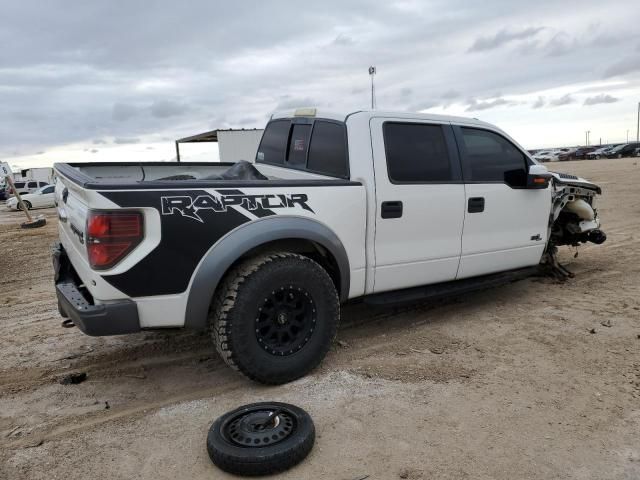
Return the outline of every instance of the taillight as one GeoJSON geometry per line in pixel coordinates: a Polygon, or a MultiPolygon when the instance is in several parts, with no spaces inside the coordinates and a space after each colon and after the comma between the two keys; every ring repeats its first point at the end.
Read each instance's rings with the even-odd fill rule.
{"type": "Polygon", "coordinates": [[[87,223],[87,248],[89,263],[93,269],[107,269],[113,266],[141,243],[143,236],[143,215],[138,212],[108,212],[94,211],[89,213],[87,223]]]}

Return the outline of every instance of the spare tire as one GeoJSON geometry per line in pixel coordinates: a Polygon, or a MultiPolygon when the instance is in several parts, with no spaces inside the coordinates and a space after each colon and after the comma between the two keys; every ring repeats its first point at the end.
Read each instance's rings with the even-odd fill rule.
{"type": "Polygon", "coordinates": [[[315,427],[309,414],[300,408],[289,404],[277,402],[263,402],[243,406],[221,416],[211,425],[207,438],[207,451],[213,463],[224,471],[238,475],[253,476],[274,474],[289,469],[304,459],[312,449],[315,439],[315,427]]]}

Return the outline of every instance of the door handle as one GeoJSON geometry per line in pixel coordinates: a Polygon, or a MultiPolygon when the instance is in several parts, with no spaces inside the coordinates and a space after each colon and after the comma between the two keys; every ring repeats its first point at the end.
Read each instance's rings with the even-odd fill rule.
{"type": "Polygon", "coordinates": [[[471,213],[477,213],[482,212],[484,211],[485,201],[484,197],[473,197],[468,199],[468,212],[471,213]]]}
{"type": "Polygon", "coordinates": [[[402,217],[403,209],[403,205],[402,201],[386,201],[381,203],[381,218],[386,219],[394,218],[398,218],[402,217]]]}

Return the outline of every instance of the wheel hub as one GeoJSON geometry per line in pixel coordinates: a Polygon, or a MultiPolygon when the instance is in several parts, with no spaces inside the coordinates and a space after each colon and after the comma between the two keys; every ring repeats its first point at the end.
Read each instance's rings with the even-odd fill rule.
{"type": "Polygon", "coordinates": [[[227,441],[236,445],[255,448],[268,446],[279,442],[288,437],[294,431],[295,421],[292,415],[285,411],[276,412],[273,410],[259,409],[254,411],[244,412],[232,418],[223,426],[222,431],[223,435],[227,441]]]}
{"type": "Polygon", "coordinates": [[[259,306],[255,322],[255,329],[256,337],[261,347],[266,351],[274,355],[283,356],[290,355],[300,350],[309,340],[315,328],[316,318],[316,307],[311,295],[303,288],[292,285],[287,285],[276,289],[267,294],[259,306]]]}

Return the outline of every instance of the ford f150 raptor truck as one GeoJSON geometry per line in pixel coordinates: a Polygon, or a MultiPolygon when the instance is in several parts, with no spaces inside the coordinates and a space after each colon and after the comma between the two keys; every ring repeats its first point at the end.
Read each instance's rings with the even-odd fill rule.
{"type": "Polygon", "coordinates": [[[435,115],[365,111],[340,114],[308,108],[274,114],[267,124],[253,163],[126,163],[56,164],[56,194],[60,241],[54,248],[55,281],[60,312],[88,335],[110,335],[164,328],[210,329],[217,350],[228,364],[255,381],[274,384],[291,381],[311,371],[325,356],[337,331],[341,303],[361,297],[370,302],[398,302],[486,286],[544,263],[557,272],[568,274],[555,261],[557,246],[605,241],[594,204],[601,188],[576,176],[550,173],[503,131],[479,120],[435,115]]]}

